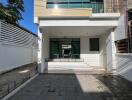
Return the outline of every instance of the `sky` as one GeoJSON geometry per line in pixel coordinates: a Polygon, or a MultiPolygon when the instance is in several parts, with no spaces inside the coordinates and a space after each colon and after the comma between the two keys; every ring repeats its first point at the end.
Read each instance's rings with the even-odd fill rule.
{"type": "MultiPolygon", "coordinates": [[[[37,26],[38,25],[34,24],[34,0],[24,0],[24,3],[25,11],[23,14],[22,12],[23,18],[24,19],[19,21],[20,26],[22,26],[27,29],[36,34],[37,34],[37,26]]],[[[6,3],[7,0],[0,0],[1,1],[3,2],[1,3],[6,3]]]]}

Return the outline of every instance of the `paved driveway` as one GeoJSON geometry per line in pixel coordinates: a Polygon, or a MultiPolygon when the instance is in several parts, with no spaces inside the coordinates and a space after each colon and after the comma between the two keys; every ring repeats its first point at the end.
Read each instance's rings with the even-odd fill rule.
{"type": "Polygon", "coordinates": [[[67,75],[61,74],[62,75],[52,74],[43,74],[45,75],[40,75],[34,79],[21,90],[19,92],[9,99],[10,100],[132,100],[132,83],[120,77],[116,76],[103,77],[99,75],[73,75],[75,74],[70,75],[66,74],[67,75]]]}

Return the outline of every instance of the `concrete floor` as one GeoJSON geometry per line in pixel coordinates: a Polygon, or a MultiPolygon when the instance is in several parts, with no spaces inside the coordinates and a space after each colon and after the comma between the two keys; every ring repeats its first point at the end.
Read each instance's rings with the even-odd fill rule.
{"type": "Polygon", "coordinates": [[[44,75],[40,75],[34,79],[22,89],[8,100],[132,100],[132,83],[118,76],[113,76],[103,77],[100,75],[88,75],[70,74],[42,74],[44,75]]]}

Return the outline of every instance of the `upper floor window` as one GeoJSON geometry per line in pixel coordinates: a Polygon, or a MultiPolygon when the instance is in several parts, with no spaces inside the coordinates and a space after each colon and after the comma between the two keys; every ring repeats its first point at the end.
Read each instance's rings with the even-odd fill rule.
{"type": "Polygon", "coordinates": [[[48,0],[47,3],[47,8],[92,8],[93,9],[93,13],[102,13],[103,11],[103,7],[104,3],[103,5],[103,0],[48,0]]]}

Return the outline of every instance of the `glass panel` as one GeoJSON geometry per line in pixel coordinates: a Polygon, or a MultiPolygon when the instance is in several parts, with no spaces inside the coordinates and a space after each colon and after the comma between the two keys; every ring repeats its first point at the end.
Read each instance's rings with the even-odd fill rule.
{"type": "Polygon", "coordinates": [[[57,0],[47,0],[47,2],[55,2],[57,0]]]}
{"type": "Polygon", "coordinates": [[[48,0],[47,7],[50,8],[92,8],[94,14],[95,13],[103,13],[103,0],[48,0]]]}
{"type": "Polygon", "coordinates": [[[47,8],[54,8],[54,5],[52,4],[47,4],[47,8]]]}
{"type": "Polygon", "coordinates": [[[77,58],[75,59],[80,58],[80,42],[79,41],[77,42],[72,42],[72,58],[77,58]]]}
{"type": "Polygon", "coordinates": [[[104,12],[103,3],[99,3],[98,5],[99,9],[98,7],[100,13],[103,13],[104,12]]]}
{"type": "Polygon", "coordinates": [[[82,0],[69,0],[69,2],[82,2],[82,0]]]}
{"type": "Polygon", "coordinates": [[[68,0],[57,0],[57,2],[68,2],[68,0]]]}
{"type": "Polygon", "coordinates": [[[86,3],[82,5],[84,9],[85,8],[92,8],[92,5],[88,3],[86,3]]]}
{"type": "MultiPolygon", "coordinates": [[[[57,4],[58,8],[68,8],[68,4],[58,4],[58,6],[57,4]]],[[[54,8],[55,8],[55,7],[54,6],[54,8]]]]}
{"type": "Polygon", "coordinates": [[[68,2],[68,0],[49,0],[46,2],[68,2]]]}
{"type": "Polygon", "coordinates": [[[48,4],[47,7],[50,8],[57,8],[55,7],[60,8],[68,8],[68,4],[48,4]]]}
{"type": "Polygon", "coordinates": [[[69,4],[69,8],[82,8],[82,4],[69,4]]]}
{"type": "Polygon", "coordinates": [[[50,58],[53,59],[60,57],[59,56],[59,42],[55,41],[57,42],[50,42],[50,58]]]}
{"type": "Polygon", "coordinates": [[[84,2],[90,2],[90,0],[81,0],[84,2]]]}
{"type": "Polygon", "coordinates": [[[51,59],[62,58],[74,58],[75,59],[80,58],[80,39],[78,38],[51,38],[50,41],[50,57],[51,59]]]}

